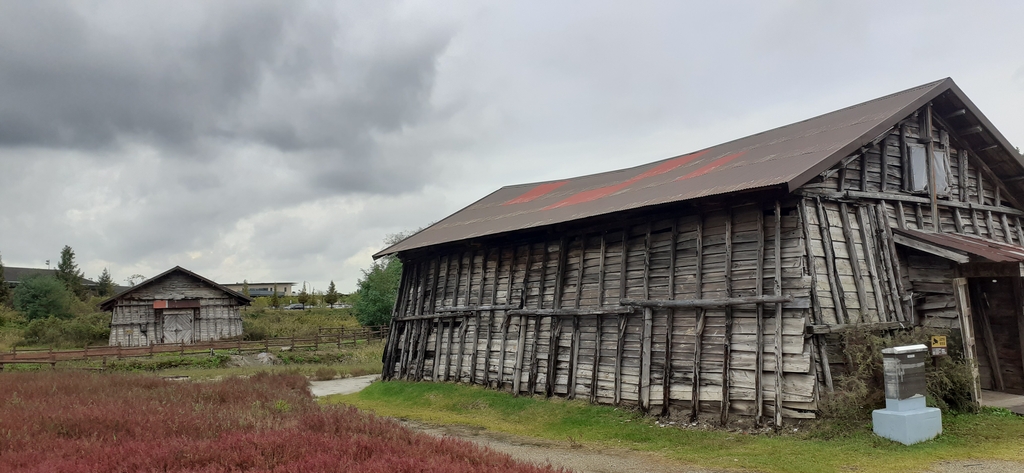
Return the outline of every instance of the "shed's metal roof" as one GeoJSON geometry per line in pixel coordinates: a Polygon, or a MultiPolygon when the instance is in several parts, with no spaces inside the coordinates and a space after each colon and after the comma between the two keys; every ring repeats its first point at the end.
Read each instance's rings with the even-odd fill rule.
{"type": "MultiPolygon", "coordinates": [[[[870,143],[906,116],[948,90],[990,129],[989,123],[951,80],[947,78],[802,121],[695,152],[632,168],[556,181],[507,186],[398,243],[377,253],[374,257],[445,243],[539,227],[644,207],[775,186],[793,191],[859,148],[870,143]]],[[[1014,149],[995,129],[986,135],[1010,152],[1014,149]]]]}
{"type": "Polygon", "coordinates": [[[968,235],[947,233],[939,233],[925,232],[908,229],[893,229],[894,232],[903,234],[953,251],[971,256],[972,263],[976,260],[983,262],[1024,262],[1024,248],[1014,245],[1007,244],[968,235]]]}

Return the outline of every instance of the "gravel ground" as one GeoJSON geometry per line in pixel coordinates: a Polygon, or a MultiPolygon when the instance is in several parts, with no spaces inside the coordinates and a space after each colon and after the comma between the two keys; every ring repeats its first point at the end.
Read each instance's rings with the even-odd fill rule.
{"type": "Polygon", "coordinates": [[[361,391],[372,383],[380,378],[380,375],[375,374],[363,376],[322,381],[310,381],[310,390],[313,396],[317,397],[336,394],[349,394],[361,391]]]}
{"type": "Polygon", "coordinates": [[[956,472],[983,473],[1017,473],[1024,472],[1024,464],[1005,461],[987,460],[969,460],[965,461],[939,461],[927,472],[932,473],[952,473],[956,472]]]}

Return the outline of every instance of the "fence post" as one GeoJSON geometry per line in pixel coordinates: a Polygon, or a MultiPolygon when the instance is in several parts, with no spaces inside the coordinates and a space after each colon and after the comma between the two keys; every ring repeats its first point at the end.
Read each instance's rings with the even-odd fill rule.
{"type": "Polygon", "coordinates": [[[180,341],[179,344],[179,356],[184,356],[184,345],[183,341],[180,341]]]}

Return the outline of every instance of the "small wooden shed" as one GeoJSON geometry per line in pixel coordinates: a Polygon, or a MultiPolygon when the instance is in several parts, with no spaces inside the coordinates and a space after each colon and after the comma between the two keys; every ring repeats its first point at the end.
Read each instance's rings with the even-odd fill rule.
{"type": "Polygon", "coordinates": [[[978,369],[977,387],[1024,394],[1024,205],[1024,163],[1021,156],[951,79],[944,79],[707,149],[637,167],[562,180],[504,187],[375,256],[393,255],[403,262],[401,286],[384,357],[384,378],[475,383],[520,394],[556,395],[610,404],[632,403],[649,412],[693,418],[772,420],[815,417],[822,394],[834,390],[833,372],[842,368],[846,357],[838,350],[836,336],[854,324],[874,330],[928,326],[962,339],[966,358],[978,369]]]}
{"type": "Polygon", "coordinates": [[[242,324],[239,307],[251,304],[250,298],[181,267],[177,266],[101,303],[101,310],[112,312],[109,346],[145,346],[158,343],[190,343],[242,336],[242,324]]]}

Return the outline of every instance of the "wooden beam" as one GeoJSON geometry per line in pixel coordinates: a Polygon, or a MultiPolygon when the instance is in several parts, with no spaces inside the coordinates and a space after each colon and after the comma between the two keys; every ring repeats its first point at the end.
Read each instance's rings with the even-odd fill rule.
{"type": "MultiPolygon", "coordinates": [[[[570,360],[568,390],[568,399],[574,399],[577,386],[577,376],[580,342],[580,335],[579,318],[574,316],[573,319],[573,334],[571,339],[570,352],[570,360]]],[[[579,309],[582,295],[582,288],[587,236],[582,234],[580,237],[580,253],[575,284],[575,295],[573,304],[573,308],[579,309]]]]}
{"type": "Polygon", "coordinates": [[[855,287],[857,292],[859,311],[859,322],[864,322],[867,315],[867,309],[868,303],[866,291],[864,284],[864,279],[860,265],[860,261],[849,216],[849,206],[844,202],[840,202],[840,217],[842,230],[846,244],[850,263],[854,278],[855,287]]]}
{"type": "MultiPolygon", "coordinates": [[[[521,380],[523,372],[523,364],[525,359],[527,326],[529,318],[520,314],[519,319],[519,334],[517,346],[517,351],[513,375],[513,384],[512,388],[514,396],[518,396],[521,392],[521,380]]],[[[530,269],[532,263],[533,253],[533,246],[527,243],[527,251],[525,267],[521,286],[522,290],[520,300],[520,305],[525,305],[528,289],[530,269]]],[[[511,300],[511,290],[508,294],[507,299],[511,300]]],[[[508,313],[509,316],[513,315],[508,313]]]]}
{"type": "Polygon", "coordinates": [[[485,304],[483,305],[438,308],[436,312],[439,313],[454,313],[479,312],[519,309],[522,307],[518,304],[485,304]]]}
{"type": "Polygon", "coordinates": [[[621,392],[622,388],[621,371],[624,347],[624,340],[627,323],[627,319],[623,316],[619,315],[617,320],[618,324],[614,379],[614,404],[619,405],[621,401],[621,392]]]}
{"type": "MultiPolygon", "coordinates": [[[[461,371],[464,357],[465,347],[465,338],[460,336],[459,347],[459,351],[456,357],[456,381],[461,383],[461,371]]],[[[457,268],[457,276],[455,290],[453,297],[453,304],[458,304],[458,300],[462,274],[464,254],[460,253],[457,268]]],[[[472,266],[475,250],[469,253],[470,266],[469,277],[466,285],[467,291],[466,300],[466,304],[470,303],[469,293],[471,292],[472,266]]],[[[453,339],[449,336],[449,348],[446,352],[446,370],[445,379],[447,380],[450,368],[451,356],[454,343],[453,339]]],[[[468,330],[469,318],[464,315],[460,328],[460,335],[468,330]]],[[[449,328],[449,334],[451,334],[453,329],[449,328]]],[[[454,318],[450,323],[454,326],[454,318]]]]}
{"type": "MultiPolygon", "coordinates": [[[[477,384],[477,365],[481,327],[483,322],[481,312],[474,312],[475,325],[474,336],[470,361],[470,384],[477,384]]],[[[481,266],[480,285],[478,291],[477,300],[481,306],[484,302],[486,278],[486,271],[488,256],[486,249],[481,251],[481,266]]],[[[470,293],[472,290],[472,275],[475,264],[475,252],[471,253],[469,278],[467,284],[467,304],[469,303],[470,293]]],[[[486,384],[487,375],[486,368],[486,359],[485,357],[484,370],[484,384],[486,384]]],[[[487,323],[488,327],[488,331],[487,335],[489,338],[489,329],[491,321],[488,319],[487,323]]],[[[489,339],[484,343],[489,343],[489,339]]]]}
{"type": "MultiPolygon", "coordinates": [[[[880,192],[887,192],[888,182],[888,161],[887,157],[888,149],[888,139],[884,139],[879,143],[880,157],[880,192]]],[[[862,188],[862,191],[867,191],[867,188],[862,188]]]]}
{"type": "Polygon", "coordinates": [[[619,306],[617,307],[610,307],[590,309],[524,309],[510,310],[509,315],[541,316],[583,316],[606,315],[631,314],[635,312],[634,306],[619,306]]]}
{"type": "Polygon", "coordinates": [[[837,319],[837,323],[846,323],[847,310],[845,302],[844,293],[836,271],[834,249],[830,232],[830,226],[826,210],[818,198],[815,202],[819,219],[819,229],[822,240],[822,245],[824,250],[827,275],[831,289],[837,319]]]}
{"type": "MultiPolygon", "coordinates": [[[[595,315],[596,327],[594,356],[592,368],[592,373],[590,398],[590,402],[597,403],[597,393],[599,377],[603,324],[603,319],[601,315],[595,315]]],[[[600,245],[600,251],[598,271],[598,307],[603,307],[605,299],[605,269],[607,246],[607,232],[603,232],[601,236],[600,245]]]]}
{"type": "Polygon", "coordinates": [[[551,327],[550,330],[550,337],[548,355],[546,382],[545,397],[552,397],[555,387],[556,367],[557,361],[558,343],[561,333],[562,326],[560,318],[556,317],[549,317],[551,327]]]}
{"type": "Polygon", "coordinates": [[[791,295],[784,295],[780,296],[770,295],[764,296],[749,296],[728,298],[708,299],[678,300],[647,300],[625,299],[620,300],[620,304],[624,306],[682,309],[685,308],[723,308],[731,306],[776,303],[793,302],[797,300],[791,295]]]}
{"type": "Polygon", "coordinates": [[[1008,244],[1013,244],[1012,231],[1007,218],[1006,214],[1000,214],[1001,223],[1004,231],[1004,241],[1008,244]]]}
{"type": "Polygon", "coordinates": [[[924,129],[924,133],[926,137],[925,147],[926,149],[926,160],[928,164],[929,176],[929,190],[933,231],[940,232],[940,217],[938,209],[937,166],[937,162],[934,151],[934,145],[932,119],[932,106],[930,103],[925,106],[924,129]]]}
{"type": "MultiPolygon", "coordinates": [[[[534,328],[532,340],[533,356],[528,383],[528,389],[531,394],[535,394],[539,375],[539,370],[540,352],[539,348],[540,316],[534,319],[534,328]]],[[[546,241],[542,243],[542,253],[540,257],[541,264],[540,273],[538,280],[537,310],[543,309],[544,289],[549,253],[548,248],[548,244],[546,241]]]]}
{"type": "MultiPolygon", "coordinates": [[[[504,371],[507,352],[507,339],[511,321],[510,316],[507,312],[503,315],[501,335],[500,351],[497,369],[497,385],[500,390],[504,390],[504,371]]],[[[513,244],[512,253],[512,257],[509,264],[509,268],[508,281],[506,287],[506,303],[510,303],[516,263],[518,246],[513,244]]],[[[496,269],[494,285],[494,292],[492,296],[492,303],[496,303],[497,293],[497,287],[500,280],[500,272],[501,268],[500,261],[501,250],[499,248],[499,264],[496,269]]],[[[495,313],[491,312],[492,318],[495,313]]]]}
{"type": "MultiPolygon", "coordinates": [[[[781,303],[776,303],[775,312],[775,360],[776,364],[775,377],[775,428],[781,427],[783,422],[782,413],[782,397],[783,384],[782,379],[784,368],[784,363],[782,350],[783,346],[783,309],[781,303]]],[[[782,216],[780,203],[775,201],[775,214],[774,269],[774,294],[778,297],[782,296],[781,241],[781,226],[782,216]]]]}
{"type": "MultiPolygon", "coordinates": [[[[441,351],[444,322],[443,318],[437,318],[437,326],[434,332],[435,334],[435,343],[434,354],[433,373],[432,380],[436,382],[442,380],[439,376],[440,369],[441,351]]],[[[445,368],[447,371],[447,366],[445,368]]]]}
{"type": "Polygon", "coordinates": [[[884,322],[856,324],[826,325],[810,325],[806,326],[806,333],[809,335],[822,335],[843,333],[854,329],[874,331],[886,331],[907,328],[912,328],[904,322],[894,321],[892,322],[884,322]]]}
{"type": "Polygon", "coordinates": [[[816,271],[815,257],[813,253],[810,224],[807,218],[806,204],[809,202],[806,198],[800,201],[798,208],[803,232],[808,269],[811,281],[812,311],[812,317],[818,323],[822,323],[823,317],[820,303],[821,297],[818,290],[817,269],[816,271]]]}

